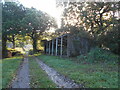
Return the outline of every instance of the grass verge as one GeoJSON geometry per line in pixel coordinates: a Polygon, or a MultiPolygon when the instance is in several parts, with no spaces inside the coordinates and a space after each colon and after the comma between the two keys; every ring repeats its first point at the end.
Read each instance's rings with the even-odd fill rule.
{"type": "Polygon", "coordinates": [[[45,72],[40,68],[38,64],[35,60],[35,58],[31,57],[29,59],[29,66],[30,70],[29,68],[30,72],[30,84],[31,88],[55,88],[56,86],[56,84],[55,84],[50,80],[45,72]]]}
{"type": "Polygon", "coordinates": [[[19,67],[21,60],[22,62],[22,57],[14,57],[12,58],[7,58],[2,60],[2,88],[7,88],[8,87],[8,83],[9,85],[11,81],[15,75],[17,70],[19,67]]]}
{"type": "Polygon", "coordinates": [[[107,64],[103,63],[105,64],[100,63],[96,64],[84,63],[85,64],[81,63],[75,63],[75,62],[68,59],[64,59],[59,57],[53,56],[41,55],[37,57],[42,60],[48,65],[51,67],[52,67],[62,74],[74,80],[75,80],[76,83],[79,83],[85,85],[86,88],[118,88],[118,66],[114,64],[107,64]]]}

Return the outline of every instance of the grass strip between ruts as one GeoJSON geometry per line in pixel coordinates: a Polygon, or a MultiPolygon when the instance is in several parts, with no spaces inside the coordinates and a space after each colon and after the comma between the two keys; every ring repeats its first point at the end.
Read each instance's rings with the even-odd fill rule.
{"type": "Polygon", "coordinates": [[[58,86],[52,82],[47,75],[46,72],[41,69],[39,65],[36,61],[35,58],[31,57],[29,57],[29,66],[30,70],[29,68],[30,74],[30,84],[31,88],[55,88],[58,86]]]}

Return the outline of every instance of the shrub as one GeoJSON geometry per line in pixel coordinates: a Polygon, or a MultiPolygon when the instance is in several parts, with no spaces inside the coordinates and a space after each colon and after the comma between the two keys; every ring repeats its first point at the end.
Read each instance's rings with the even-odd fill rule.
{"type": "Polygon", "coordinates": [[[33,55],[34,54],[33,49],[30,49],[29,51],[29,55],[33,55]]]}
{"type": "MultiPolygon", "coordinates": [[[[18,51],[15,49],[8,48],[8,50],[7,51],[11,53],[8,53],[12,55],[10,56],[19,56],[24,55],[19,51],[18,51]]],[[[8,57],[9,57],[9,56],[8,55],[8,57]]]]}
{"type": "Polygon", "coordinates": [[[80,61],[92,63],[105,62],[111,62],[112,60],[113,63],[117,63],[118,61],[118,56],[114,54],[107,50],[105,50],[97,47],[95,48],[90,50],[90,52],[86,55],[87,56],[81,55],[76,58],[80,61]]]}

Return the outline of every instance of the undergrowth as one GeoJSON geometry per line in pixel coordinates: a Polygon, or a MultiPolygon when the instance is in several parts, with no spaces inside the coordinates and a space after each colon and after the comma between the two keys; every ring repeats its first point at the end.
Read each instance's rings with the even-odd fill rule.
{"type": "Polygon", "coordinates": [[[110,63],[117,64],[118,62],[118,58],[120,58],[116,55],[107,50],[105,50],[97,47],[95,48],[90,50],[90,51],[87,55],[83,55],[77,56],[77,61],[89,63],[110,63]]]}

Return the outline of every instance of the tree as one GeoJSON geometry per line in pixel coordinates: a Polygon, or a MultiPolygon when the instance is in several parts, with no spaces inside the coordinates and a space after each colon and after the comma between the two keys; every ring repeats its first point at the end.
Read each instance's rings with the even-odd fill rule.
{"type": "MultiPolygon", "coordinates": [[[[96,40],[97,45],[103,48],[104,47],[106,47],[105,41],[102,40],[103,36],[108,36],[105,34],[107,34],[112,31],[113,33],[114,31],[114,35],[112,35],[111,38],[113,38],[112,40],[111,43],[113,44],[115,43],[112,43],[113,40],[116,41],[118,37],[114,38],[113,39],[114,36],[115,35],[117,36],[117,33],[116,35],[117,30],[116,28],[118,25],[118,19],[120,19],[116,16],[117,10],[118,12],[119,3],[117,2],[112,3],[110,2],[77,2],[79,3],[75,2],[71,2],[73,3],[69,3],[69,7],[65,9],[62,20],[63,27],[68,27],[73,26],[77,27],[81,27],[85,28],[82,30],[86,30],[92,37],[94,37],[95,42],[96,40]]],[[[112,46],[111,48],[113,48],[112,46]]],[[[69,29],[68,30],[69,32],[69,29]]]]}
{"type": "Polygon", "coordinates": [[[15,35],[19,33],[20,31],[20,22],[23,17],[24,17],[25,13],[25,8],[23,7],[24,6],[18,3],[12,2],[5,2],[2,6],[2,15],[3,13],[2,17],[3,21],[2,34],[2,54],[3,58],[6,57],[7,57],[7,49],[6,44],[7,40],[11,41],[15,47],[15,38],[14,40],[15,35]],[[9,37],[12,36],[12,38],[9,37]]]}
{"type": "Polygon", "coordinates": [[[54,19],[54,18],[51,17],[47,14],[41,11],[39,11],[34,8],[29,8],[31,9],[27,8],[26,11],[26,15],[23,19],[22,22],[22,26],[24,31],[21,32],[24,33],[29,36],[30,36],[33,42],[33,51],[36,52],[37,52],[37,41],[39,37],[40,39],[40,37],[43,33],[44,32],[46,31],[44,30],[49,30],[51,26],[52,27],[56,27],[56,23],[54,19]]]}

